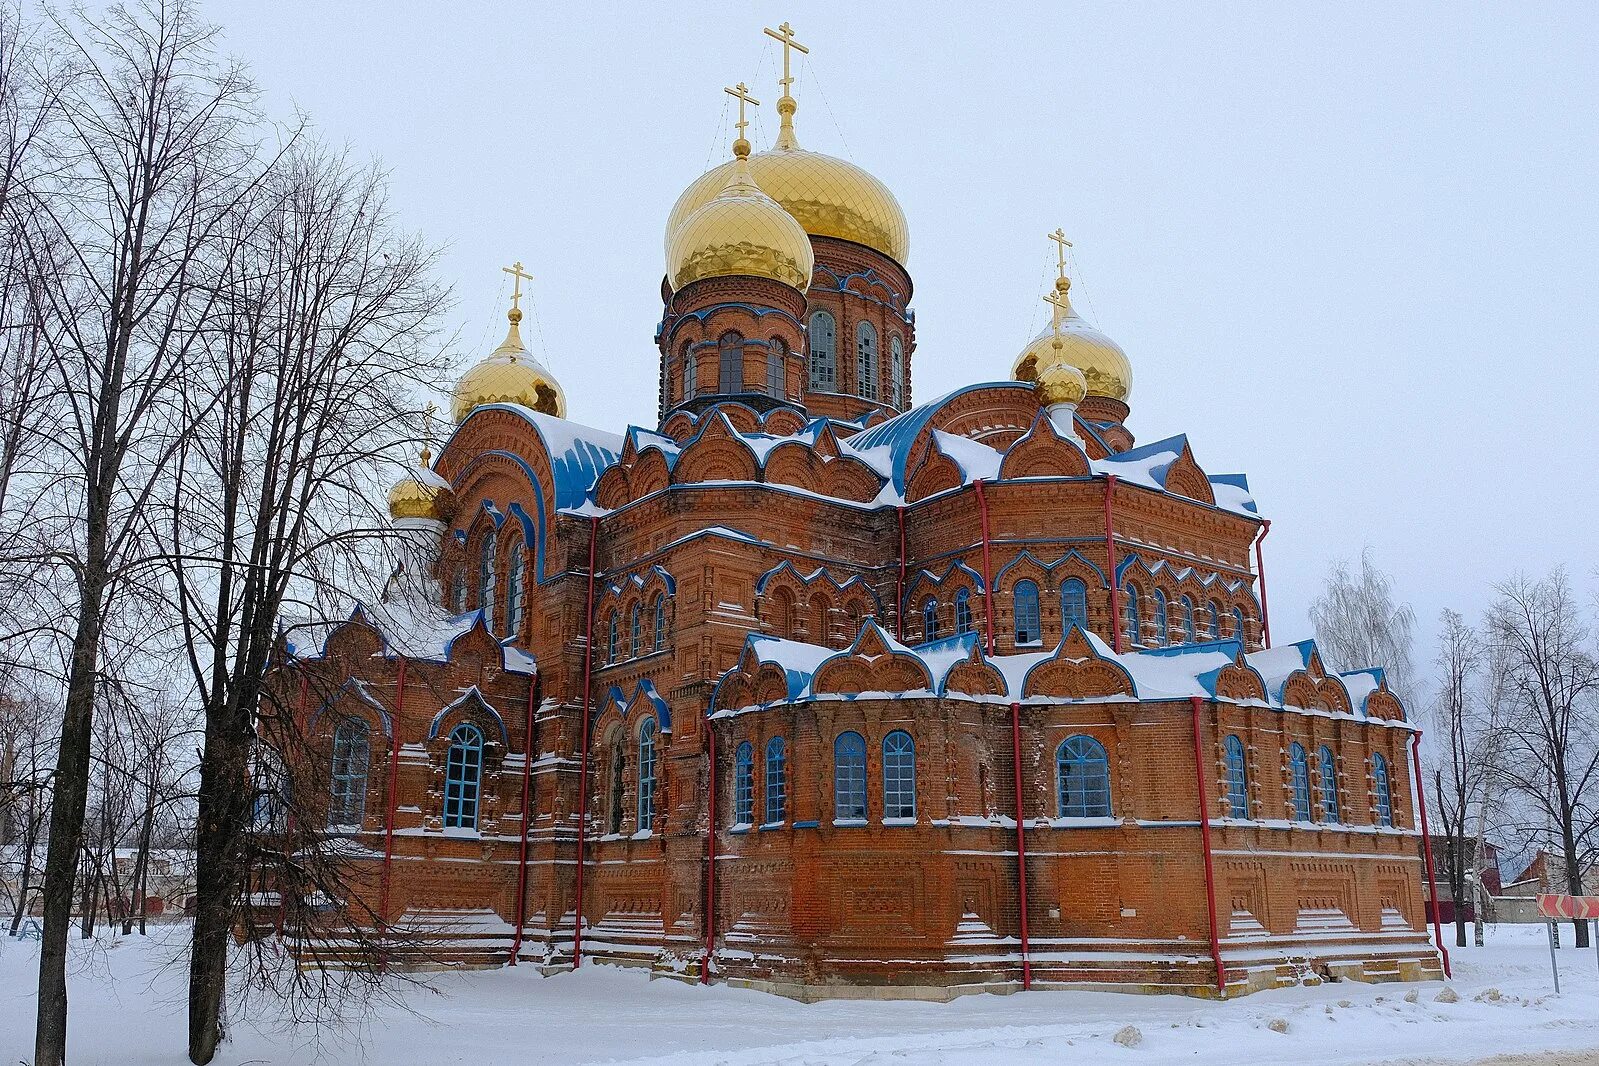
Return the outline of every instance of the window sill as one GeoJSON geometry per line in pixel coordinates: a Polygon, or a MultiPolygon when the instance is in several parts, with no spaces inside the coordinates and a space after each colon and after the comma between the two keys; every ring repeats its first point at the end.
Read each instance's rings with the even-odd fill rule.
{"type": "Polygon", "coordinates": [[[1124,823],[1120,817],[1112,816],[1095,816],[1093,817],[1060,817],[1049,819],[1046,823],[1052,828],[1062,829],[1081,828],[1100,828],[1119,827],[1124,823]]]}
{"type": "Polygon", "coordinates": [[[645,829],[637,831],[627,839],[636,840],[647,840],[653,838],[654,834],[652,829],[645,829]]]}
{"type": "Polygon", "coordinates": [[[762,832],[782,830],[788,827],[786,821],[762,823],[757,829],[762,832]]]}
{"type": "Polygon", "coordinates": [[[864,818],[835,818],[832,823],[833,827],[850,828],[864,827],[869,824],[868,820],[864,818]]]}
{"type": "Polygon", "coordinates": [[[444,836],[448,837],[466,839],[476,839],[480,837],[480,833],[476,828],[454,827],[445,827],[441,831],[444,836]]]}
{"type": "Polygon", "coordinates": [[[736,823],[728,828],[728,832],[734,834],[742,835],[750,832],[753,827],[751,823],[736,823]]]}
{"type": "Polygon", "coordinates": [[[881,824],[886,827],[908,827],[918,825],[918,818],[911,817],[884,818],[881,824]]]}

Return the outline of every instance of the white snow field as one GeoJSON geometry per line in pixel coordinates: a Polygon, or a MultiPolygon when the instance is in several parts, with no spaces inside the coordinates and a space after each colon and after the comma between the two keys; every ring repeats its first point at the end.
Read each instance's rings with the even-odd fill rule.
{"type": "MultiPolygon", "coordinates": [[[[1506,1054],[1563,1051],[1540,1062],[1599,1063],[1599,1027],[1599,982],[1594,951],[1571,948],[1570,926],[1563,928],[1562,995],[1553,995],[1545,930],[1540,925],[1491,929],[1487,947],[1455,951],[1455,1003],[1437,1001],[1443,984],[1334,984],[1278,990],[1219,1004],[1180,997],[1066,991],[970,996],[947,1003],[835,1001],[806,1005],[751,991],[649,979],[643,972],[600,966],[543,979],[530,967],[436,975],[433,992],[408,988],[402,1003],[379,1006],[357,1027],[320,1036],[282,1028],[261,1013],[235,1021],[232,1038],[215,1060],[222,1066],[308,1066],[313,1063],[415,1066],[617,1062],[709,1066],[825,1066],[1126,1063],[1333,1064],[1468,1062],[1506,1054]],[[1129,1024],[1142,1032],[1136,1047],[1121,1047],[1112,1037],[1129,1024]]],[[[74,1066],[183,1064],[184,1020],[181,927],[168,927],[148,939],[101,937],[90,950],[74,939],[69,1060],[74,1066]]],[[[26,1063],[31,1056],[37,943],[0,939],[0,1064],[26,1063]]]]}

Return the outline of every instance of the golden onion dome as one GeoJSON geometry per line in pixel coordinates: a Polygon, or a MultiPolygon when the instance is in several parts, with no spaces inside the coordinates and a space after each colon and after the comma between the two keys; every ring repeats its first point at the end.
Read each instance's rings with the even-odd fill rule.
{"type": "Polygon", "coordinates": [[[770,278],[804,292],[811,281],[814,257],[810,241],[798,222],[755,183],[749,169],[749,143],[741,138],[734,143],[735,157],[718,193],[686,216],[671,234],[667,247],[668,276],[673,289],[678,291],[692,282],[712,277],[749,276],[770,278]]]}
{"type": "Polygon", "coordinates": [[[508,313],[510,324],[505,341],[487,357],[468,369],[458,382],[453,395],[452,408],[455,421],[460,422],[474,407],[499,402],[519,404],[540,412],[564,418],[566,411],[564,392],[550,371],[526,352],[519,333],[520,309],[514,306],[508,313]]]}
{"type": "MultiPolygon", "coordinates": [[[[908,259],[909,231],[904,212],[886,185],[862,168],[838,158],[799,148],[792,128],[795,100],[786,96],[777,103],[782,122],[779,135],[772,149],[750,156],[749,166],[756,184],[790,214],[808,234],[842,239],[873,248],[903,265],[908,259]]],[[[701,176],[680,195],[666,223],[667,245],[670,250],[679,229],[693,213],[714,198],[727,183],[735,163],[727,163],[701,176]]]]}
{"type": "Polygon", "coordinates": [[[1056,281],[1056,295],[1050,298],[1057,306],[1058,333],[1054,322],[1031,341],[1014,363],[1011,375],[1017,380],[1035,382],[1039,380],[1039,368],[1058,362],[1063,362],[1080,370],[1086,382],[1088,396],[1105,397],[1124,402],[1129,399],[1131,387],[1131,365],[1122,348],[1107,336],[1079,317],[1071,307],[1067,294],[1071,282],[1063,277],[1056,281]],[[1058,351],[1053,345],[1058,336],[1062,346],[1058,351]]]}
{"type": "Polygon", "coordinates": [[[411,468],[391,489],[387,498],[391,517],[395,521],[406,519],[425,519],[435,521],[445,521],[453,504],[453,493],[448,483],[428,466],[432,455],[424,448],[418,465],[411,468]]]}
{"type": "Polygon", "coordinates": [[[1086,377],[1080,369],[1066,361],[1064,341],[1057,336],[1048,361],[1038,372],[1035,389],[1042,403],[1047,407],[1066,404],[1074,407],[1082,402],[1087,394],[1086,377]]]}

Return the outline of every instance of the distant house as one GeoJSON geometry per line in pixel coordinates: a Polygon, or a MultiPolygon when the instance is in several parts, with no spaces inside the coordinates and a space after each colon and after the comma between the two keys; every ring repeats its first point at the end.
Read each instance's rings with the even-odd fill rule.
{"type": "MultiPolygon", "coordinates": [[[[1468,853],[1475,848],[1475,838],[1433,836],[1431,842],[1437,878],[1438,899],[1436,904],[1439,922],[1446,924],[1456,921],[1456,912],[1461,910],[1466,921],[1475,921],[1478,896],[1475,886],[1479,881],[1490,897],[1497,897],[1501,891],[1501,872],[1499,864],[1499,848],[1491,842],[1484,841],[1481,862],[1473,878],[1469,873],[1464,899],[1455,900],[1446,876],[1447,860],[1452,843],[1459,843],[1468,853]]],[[[1435,903],[1428,893],[1425,902],[1428,921],[1432,920],[1435,903]]]]}
{"type": "MultiPolygon", "coordinates": [[[[1561,853],[1539,848],[1521,872],[1494,895],[1493,906],[1496,920],[1510,922],[1533,922],[1542,920],[1536,912],[1536,896],[1541,893],[1568,893],[1564,859],[1561,853]]],[[[1590,863],[1581,871],[1581,884],[1574,894],[1599,895],[1599,863],[1590,863]]]]}

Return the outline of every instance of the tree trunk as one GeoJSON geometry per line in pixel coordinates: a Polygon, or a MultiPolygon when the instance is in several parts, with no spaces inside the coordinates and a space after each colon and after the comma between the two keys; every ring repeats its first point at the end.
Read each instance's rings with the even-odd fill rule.
{"type": "Polygon", "coordinates": [[[232,721],[237,715],[232,707],[207,715],[205,747],[202,759],[196,834],[196,907],[189,989],[189,1057],[198,1066],[210,1063],[225,1036],[221,1017],[226,988],[227,955],[231,928],[240,889],[239,840],[245,825],[240,813],[247,808],[248,729],[232,721]]]}

